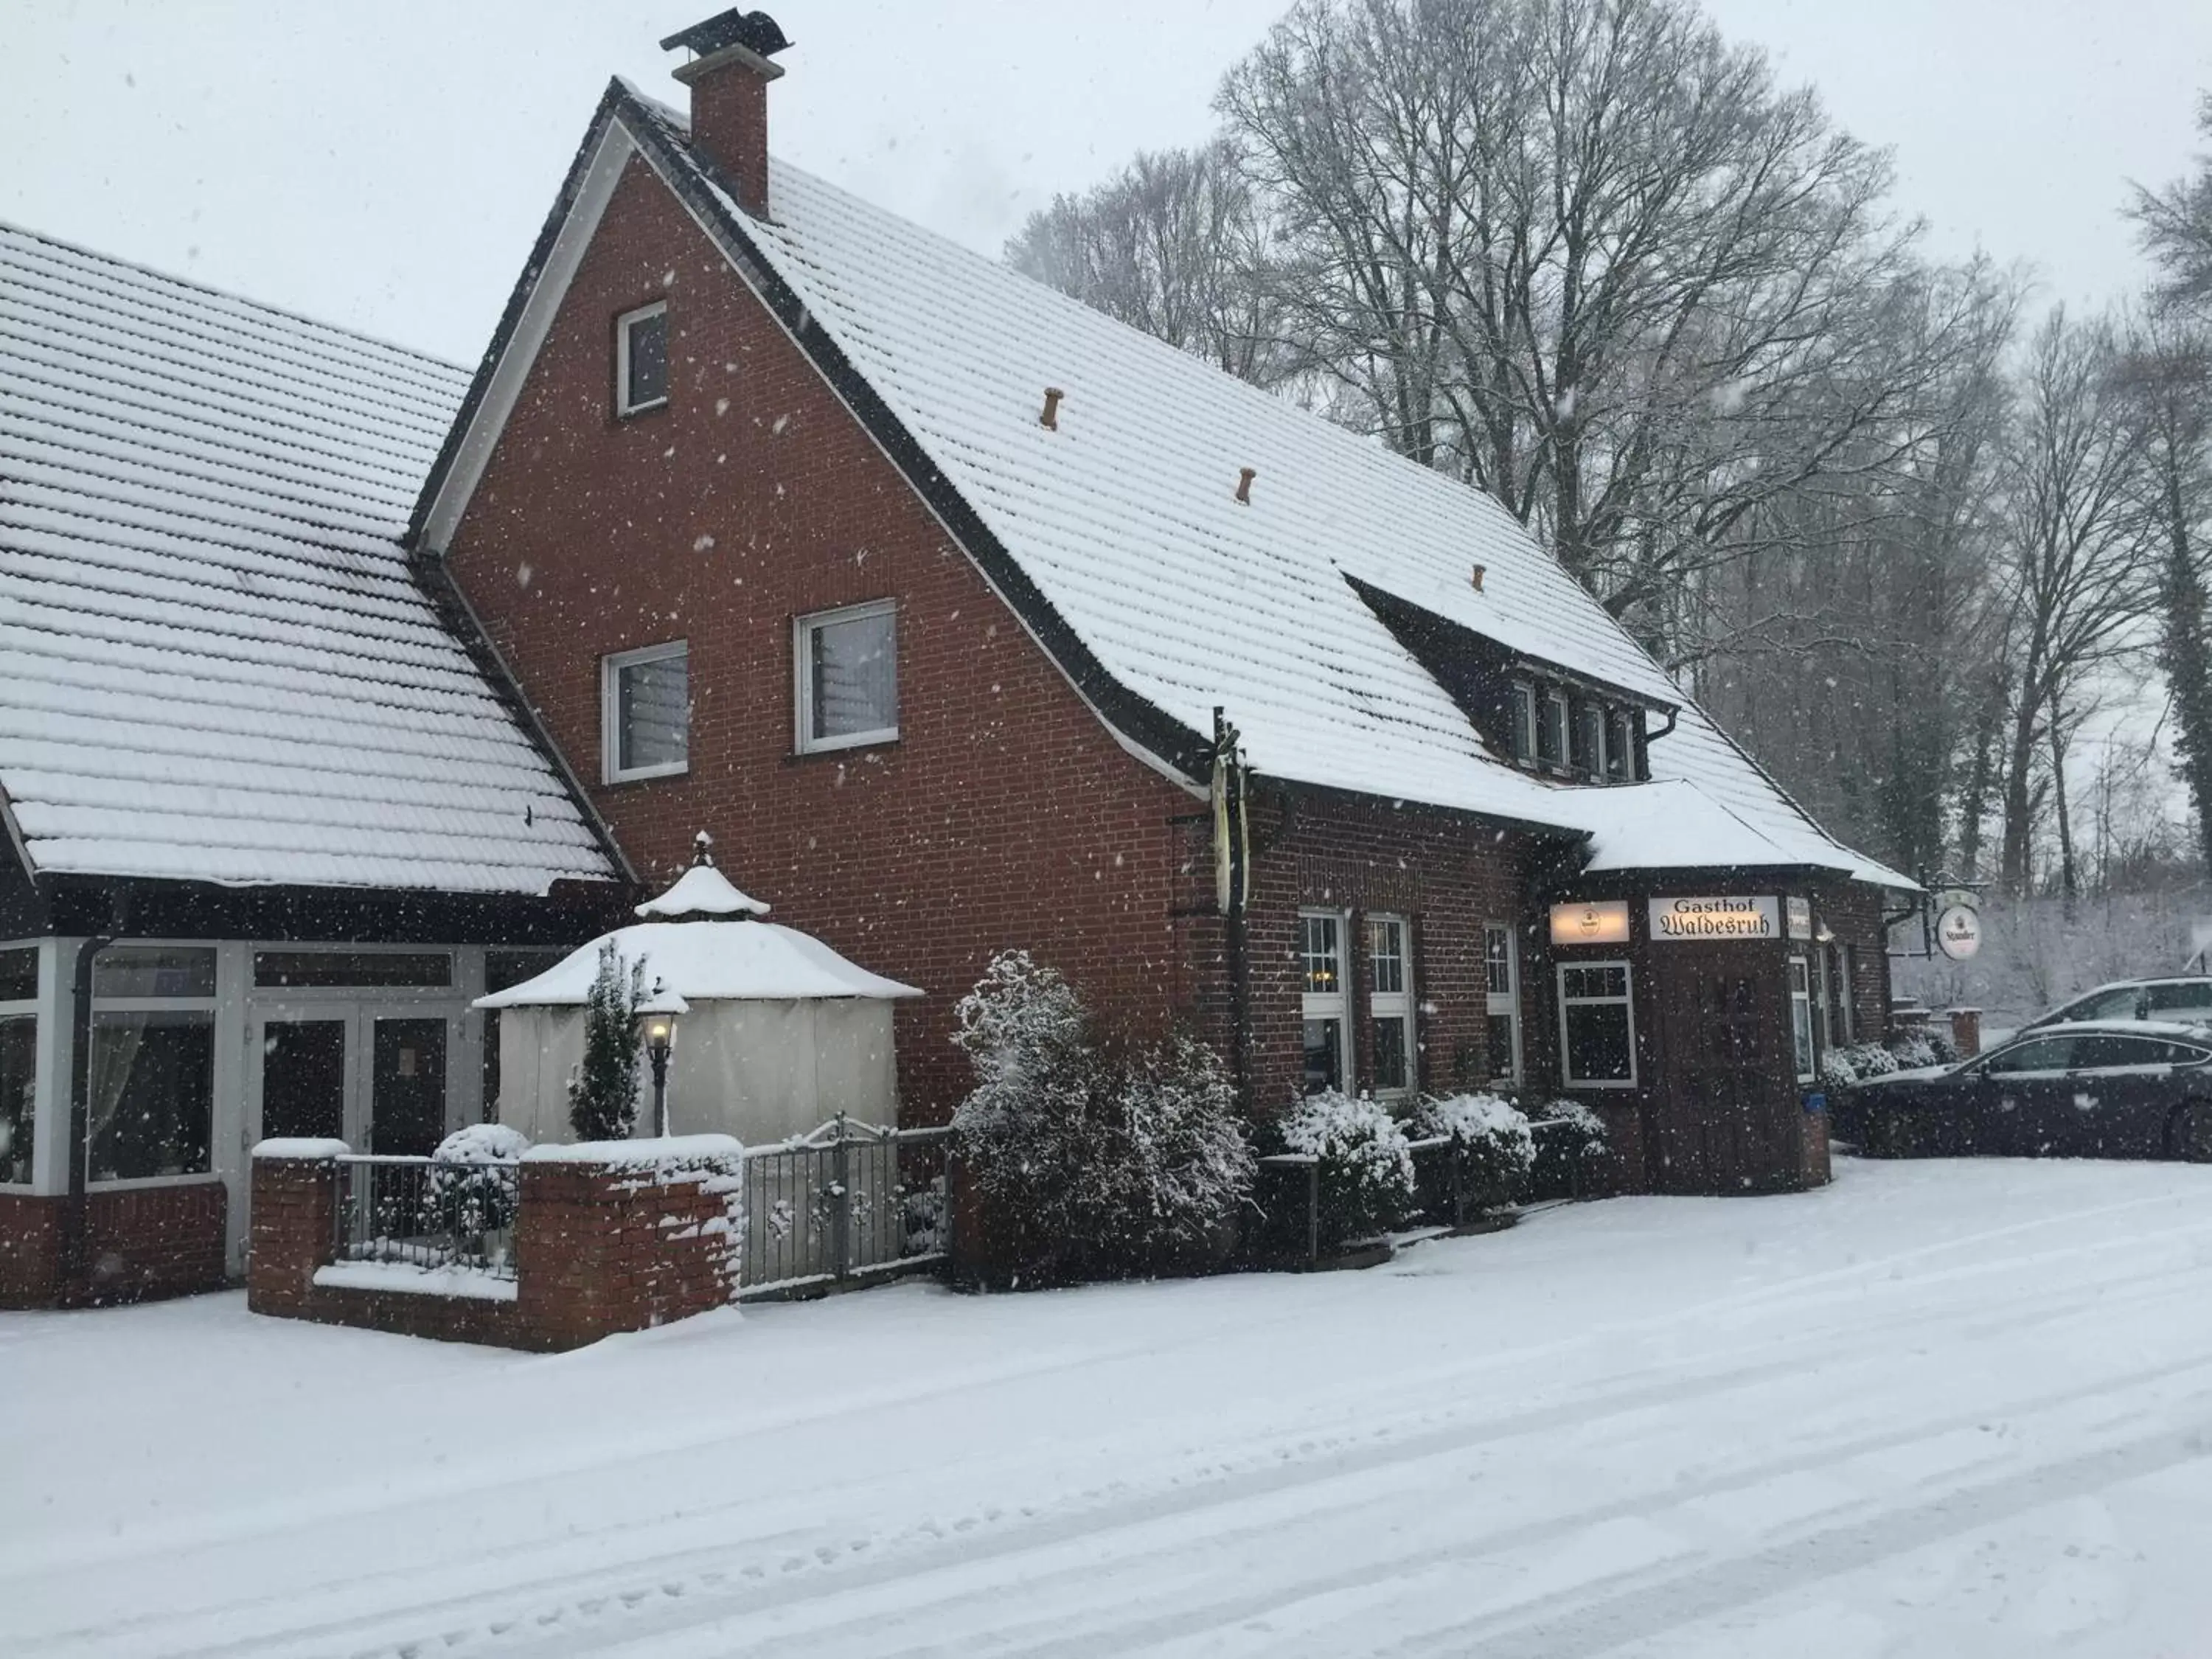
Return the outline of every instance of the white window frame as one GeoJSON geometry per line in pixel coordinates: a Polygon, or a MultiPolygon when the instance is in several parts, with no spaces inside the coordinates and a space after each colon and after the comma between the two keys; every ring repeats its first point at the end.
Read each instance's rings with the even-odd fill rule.
{"type": "MultiPolygon", "coordinates": [[[[98,957],[94,968],[94,989],[84,1036],[96,1046],[93,1035],[100,1014],[168,1012],[205,1014],[213,1038],[211,1045],[208,1169],[199,1172],[131,1177],[100,1178],[90,1169],[94,1127],[88,1118],[85,1140],[70,1146],[68,1155],[82,1162],[87,1188],[112,1192],[180,1187],[226,1180],[224,1134],[226,1121],[222,1018],[222,955],[217,940],[141,939],[116,939],[107,949],[118,953],[139,950],[201,951],[212,958],[216,975],[215,990],[204,995],[181,997],[102,997],[97,991],[98,957]]],[[[94,1056],[87,1053],[88,1088],[94,1056]]]]}
{"type": "Polygon", "coordinates": [[[1856,946],[1850,942],[1838,942],[1836,946],[1842,980],[1838,991],[1844,1040],[1847,1044],[1856,1044],[1857,1041],[1856,994],[1856,946]]]}
{"type": "Polygon", "coordinates": [[[688,640],[677,640],[610,654],[601,659],[602,779],[607,785],[680,775],[689,772],[690,678],[688,670],[688,640]],[[620,680],[623,669],[680,656],[687,659],[687,697],[685,723],[685,757],[682,761],[627,769],[621,766],[621,729],[620,680]]]}
{"type": "Polygon", "coordinates": [[[1617,707],[1607,709],[1606,723],[1604,778],[1608,781],[1632,782],[1637,780],[1636,744],[1635,738],[1637,714],[1634,710],[1617,707]]]}
{"type": "Polygon", "coordinates": [[[1796,1081],[1802,1084],[1814,1081],[1818,1077],[1820,1033],[1815,1016],[1811,965],[1806,955],[1793,953],[1788,957],[1790,1038],[1796,1081]],[[1801,1050],[1799,1042],[1801,1018],[1805,1041],[1801,1050]]]}
{"type": "Polygon", "coordinates": [[[1408,1099],[1419,1092],[1419,1060],[1416,1027],[1412,922],[1410,917],[1396,913],[1370,913],[1365,919],[1370,963],[1370,1027],[1389,1020],[1402,1027],[1406,1077],[1401,1085],[1387,1088],[1376,1078],[1373,1090],[1377,1098],[1390,1100],[1408,1099]],[[1392,993],[1373,988],[1377,982],[1376,935],[1381,928],[1396,929],[1399,988],[1392,993]]]}
{"type": "Polygon", "coordinates": [[[1350,1028],[1347,964],[1350,917],[1347,912],[1310,908],[1299,910],[1297,963],[1301,994],[1302,1055],[1304,1024],[1308,1021],[1333,1020],[1337,1024],[1337,1074],[1328,1085],[1340,1092],[1350,1092],[1352,1038],[1350,1028]],[[1308,953],[1305,947],[1306,924],[1310,921],[1328,921],[1334,926],[1336,988],[1332,992],[1316,992],[1308,988],[1308,953]]]}
{"type": "MultiPolygon", "coordinates": [[[[616,320],[616,354],[615,406],[618,416],[628,416],[665,406],[669,402],[665,390],[659,398],[633,404],[629,400],[631,331],[635,325],[656,316],[665,316],[669,309],[666,300],[658,301],[621,314],[616,320]]],[[[672,349],[667,371],[672,375],[672,349]]]]}
{"type": "Polygon", "coordinates": [[[44,989],[46,977],[46,952],[40,939],[0,940],[0,952],[28,951],[33,963],[33,996],[28,1000],[0,1000],[0,1022],[27,1018],[33,1023],[33,1086],[30,1115],[31,1146],[25,1151],[32,1177],[22,1182],[0,1182],[0,1193],[28,1194],[36,1190],[41,1127],[46,1115],[45,1032],[41,1027],[44,989]]]}
{"type": "Polygon", "coordinates": [[[1540,696],[1538,708],[1539,717],[1535,761],[1538,765],[1557,771],[1570,771],[1572,738],[1571,705],[1564,692],[1555,690],[1546,690],[1540,696]],[[1548,758],[1543,755],[1543,736],[1554,709],[1558,715],[1556,753],[1548,758]]]}
{"type": "Polygon", "coordinates": [[[1560,1042],[1559,1068],[1563,1086],[1571,1089],[1634,1090],[1639,1086],[1640,1072],[1632,963],[1623,957],[1615,959],[1560,961],[1556,965],[1555,986],[1560,1042]],[[1570,1006],[1625,1006],[1627,1015],[1627,1045],[1630,1074],[1626,1079],[1582,1079],[1572,1075],[1573,1053],[1568,1022],[1570,1006]],[[1573,970],[1618,969],[1622,974],[1623,993],[1618,996],[1567,996],[1565,975],[1573,970]]]}
{"type": "Polygon", "coordinates": [[[1484,965],[1486,992],[1485,1057],[1488,1057],[1488,1018],[1505,1018],[1510,1022],[1511,1037],[1510,1070],[1502,1076],[1493,1073],[1489,1080],[1518,1085],[1523,1079],[1523,1054],[1520,999],[1521,980],[1516,931],[1510,923],[1489,922],[1484,923],[1484,965]],[[1506,988],[1501,992],[1491,983],[1491,967],[1501,958],[1493,955],[1492,945],[1501,939],[1504,946],[1502,959],[1505,969],[1506,988]]]}
{"type": "Polygon", "coordinates": [[[794,744],[797,754],[829,752],[896,742],[901,738],[897,711],[900,697],[897,664],[897,601],[887,598],[795,617],[793,623],[794,744]],[[813,698],[811,635],[822,627],[882,614],[891,617],[893,665],[892,686],[894,719],[889,726],[827,738],[817,737],[811,732],[813,698]]]}
{"type": "Polygon", "coordinates": [[[1512,684],[1510,717],[1513,722],[1509,744],[1515,762],[1523,765],[1536,764],[1538,695],[1534,684],[1518,680],[1512,684]]]}

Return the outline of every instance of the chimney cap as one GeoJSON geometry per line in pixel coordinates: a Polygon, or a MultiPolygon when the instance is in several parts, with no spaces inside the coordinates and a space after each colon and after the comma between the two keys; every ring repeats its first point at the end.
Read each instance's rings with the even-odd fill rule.
{"type": "Polygon", "coordinates": [[[663,39],[658,43],[663,51],[687,47],[702,58],[736,46],[763,59],[787,49],[792,45],[775,20],[766,11],[733,8],[663,39]]]}

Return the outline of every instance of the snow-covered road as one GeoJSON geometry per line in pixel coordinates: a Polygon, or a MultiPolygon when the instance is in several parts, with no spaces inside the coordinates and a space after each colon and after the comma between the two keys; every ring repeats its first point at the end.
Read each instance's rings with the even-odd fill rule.
{"type": "Polygon", "coordinates": [[[1834,1188],[1796,1198],[1623,1200],[1542,1212],[1508,1235],[1424,1246],[1370,1273],[1259,1277],[980,1299],[915,1286],[706,1320],[563,1357],[534,1358],[252,1318],[236,1296],[98,1315],[0,1316],[0,1652],[14,1655],[1121,1655],[1844,1656],[2212,1655],[2212,1168],[2001,1163],[1844,1164],[1834,1188]]]}

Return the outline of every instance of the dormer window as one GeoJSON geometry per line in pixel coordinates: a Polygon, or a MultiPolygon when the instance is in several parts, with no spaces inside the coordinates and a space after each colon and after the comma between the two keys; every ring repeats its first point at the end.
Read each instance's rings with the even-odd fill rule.
{"type": "Polygon", "coordinates": [[[1604,774],[1605,712],[1601,706],[1589,702],[1580,702],[1574,705],[1571,744],[1572,770],[1588,781],[1598,781],[1604,774]]]}
{"type": "Polygon", "coordinates": [[[1511,688],[1511,747],[1513,757],[1517,762],[1527,763],[1534,760],[1535,755],[1537,713],[1537,695],[1533,684],[1516,682],[1511,688]]]}
{"type": "Polygon", "coordinates": [[[1617,709],[1610,714],[1606,759],[1606,775],[1611,782],[1633,782],[1637,776],[1637,736],[1639,721],[1635,711],[1617,709]]]}
{"type": "Polygon", "coordinates": [[[669,366],[666,301],[659,301],[623,314],[617,319],[616,347],[616,398],[617,413],[625,417],[663,406],[667,403],[669,366]]]}
{"type": "Polygon", "coordinates": [[[1536,736],[1536,759],[1540,764],[1554,769],[1565,765],[1568,724],[1568,704],[1564,694],[1547,690],[1540,698],[1536,736]]]}

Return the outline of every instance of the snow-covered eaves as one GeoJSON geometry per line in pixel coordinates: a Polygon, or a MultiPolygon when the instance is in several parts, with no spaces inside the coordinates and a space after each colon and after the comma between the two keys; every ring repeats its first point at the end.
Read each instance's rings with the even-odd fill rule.
{"type": "Polygon", "coordinates": [[[600,949],[611,940],[625,963],[643,963],[647,984],[693,1004],[724,1000],[897,1000],[920,996],[919,990],[861,969],[814,937],[783,926],[756,920],[640,922],[617,930],[586,945],[530,981],[477,1000],[481,1009],[582,1006],[588,1000],[600,969],[600,949]]]}
{"type": "Polygon", "coordinates": [[[768,220],[742,211],[690,145],[682,116],[617,81],[610,88],[413,522],[434,552],[465,502],[471,457],[496,441],[498,386],[532,348],[531,308],[593,206],[610,133],[622,137],[680,198],[1109,727],[1175,774],[1202,778],[1215,708],[1225,710],[1257,771],[1285,781],[1591,836],[1636,868],[1669,868],[1668,799],[1635,787],[1577,788],[1534,775],[1488,749],[1459,704],[1359,597],[1355,584],[1387,593],[1530,659],[1680,714],[1651,757],[1655,778],[1690,782],[1770,852],[1881,883],[1911,884],[1834,842],[1699,710],[1607,611],[1491,496],[1401,457],[793,167],[773,162],[768,220]],[[1061,390],[1054,428],[1040,422],[1047,386],[1061,390]],[[1255,473],[1248,502],[1236,490],[1245,467],[1255,473]]]}
{"type": "Polygon", "coordinates": [[[541,895],[562,879],[606,880],[616,872],[562,778],[436,610],[398,544],[407,514],[461,397],[466,377],[448,364],[0,225],[0,788],[33,872],[264,885],[541,895]]]}

